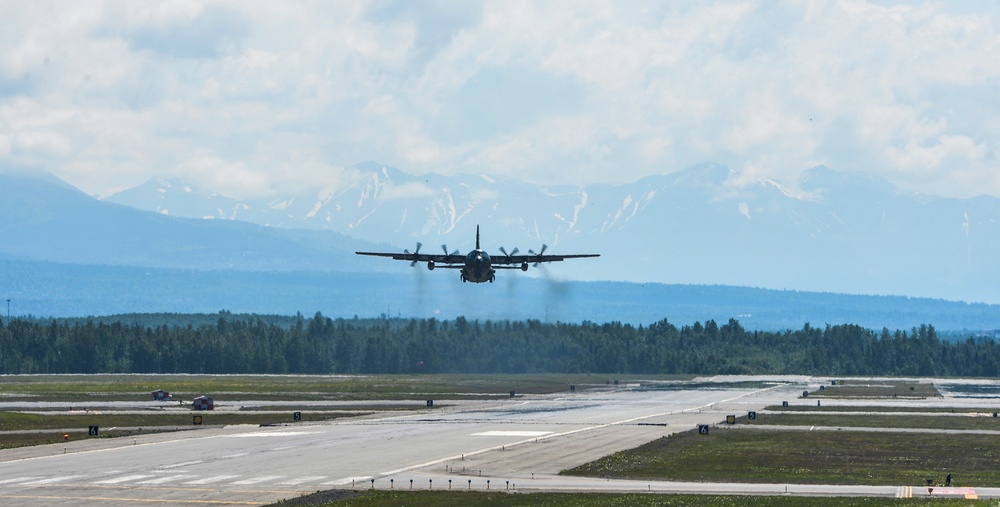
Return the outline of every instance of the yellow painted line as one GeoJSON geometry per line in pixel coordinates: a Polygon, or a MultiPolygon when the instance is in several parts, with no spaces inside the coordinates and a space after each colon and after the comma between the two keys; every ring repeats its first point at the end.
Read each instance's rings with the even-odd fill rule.
{"type": "Polygon", "coordinates": [[[978,499],[978,495],[973,493],[974,494],[967,494],[965,495],[965,499],[976,500],[978,499]]]}
{"type": "Polygon", "coordinates": [[[179,503],[192,504],[221,505],[260,505],[260,501],[241,501],[219,500],[194,500],[172,499],[154,499],[132,498],[106,497],[55,496],[47,495],[36,496],[23,495],[0,495],[0,499],[35,500],[58,500],[89,501],[114,502],[141,503],[152,503],[175,504],[179,503]]]}

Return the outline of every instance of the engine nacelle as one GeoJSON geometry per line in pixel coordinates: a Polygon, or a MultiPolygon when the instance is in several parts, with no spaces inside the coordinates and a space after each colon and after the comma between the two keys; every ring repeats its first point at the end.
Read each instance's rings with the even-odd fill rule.
{"type": "Polygon", "coordinates": [[[528,269],[528,264],[527,262],[523,262],[520,267],[521,270],[526,272],[528,269]]]}
{"type": "Polygon", "coordinates": [[[434,261],[428,261],[427,266],[428,270],[433,270],[435,269],[435,265],[434,261]]]}

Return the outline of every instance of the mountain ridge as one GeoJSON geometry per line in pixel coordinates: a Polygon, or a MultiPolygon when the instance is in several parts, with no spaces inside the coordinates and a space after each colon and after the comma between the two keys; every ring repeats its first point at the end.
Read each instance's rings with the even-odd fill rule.
{"type": "Polygon", "coordinates": [[[743,174],[715,164],[702,164],[675,173],[650,176],[632,184],[542,187],[514,180],[477,175],[408,175],[399,170],[369,162],[346,186],[272,198],[265,204],[235,200],[179,181],[155,180],[141,192],[123,193],[146,204],[148,215],[137,215],[121,206],[125,198],[96,201],[78,191],[52,186],[52,193],[69,192],[60,198],[40,198],[41,187],[14,192],[16,179],[3,181],[0,227],[8,241],[0,253],[22,258],[107,264],[258,270],[381,271],[409,275],[405,265],[380,259],[357,259],[353,250],[412,250],[416,242],[466,251],[473,246],[475,227],[482,227],[482,246],[489,251],[537,249],[547,243],[550,253],[601,253],[601,258],[556,263],[540,271],[502,276],[548,276],[562,279],[724,285],[852,294],[886,294],[991,303],[1000,302],[994,287],[1000,282],[1000,269],[991,259],[1000,246],[1000,200],[986,196],[973,199],[937,198],[900,190],[884,181],[818,167],[807,174],[813,182],[797,187],[743,174]],[[185,199],[198,208],[190,218],[179,217],[185,199]]]}
{"type": "Polygon", "coordinates": [[[897,294],[974,301],[1000,302],[992,287],[1000,282],[1000,269],[987,260],[1000,246],[1000,199],[987,196],[971,199],[950,199],[901,190],[885,179],[818,166],[803,171],[800,181],[789,184],[745,174],[717,164],[703,163],[671,173],[651,175],[626,185],[539,186],[513,180],[471,174],[414,176],[373,161],[356,165],[354,183],[335,190],[316,190],[274,202],[293,203],[278,210],[259,202],[244,202],[245,212],[240,218],[285,227],[306,227],[337,231],[362,239],[412,249],[413,243],[468,245],[472,228],[481,225],[488,248],[537,248],[545,242],[552,251],[602,253],[600,269],[578,264],[558,267],[573,279],[735,285],[866,294],[897,294]]]}

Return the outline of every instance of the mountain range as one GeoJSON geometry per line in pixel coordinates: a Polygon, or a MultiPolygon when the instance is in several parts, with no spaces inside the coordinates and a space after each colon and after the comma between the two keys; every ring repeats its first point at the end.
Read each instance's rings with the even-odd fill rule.
{"type": "Polygon", "coordinates": [[[1000,307],[989,290],[998,270],[984,259],[995,246],[996,199],[941,199],[899,191],[884,181],[815,167],[794,191],[768,179],[736,186],[742,175],[713,164],[644,179],[630,185],[548,188],[479,176],[413,176],[376,164],[361,164],[354,184],[266,201],[236,200],[174,180],[157,180],[100,201],[53,177],[0,172],[0,297],[11,300],[14,315],[73,317],[143,312],[284,314],[321,312],[331,317],[378,316],[612,322],[646,324],[664,319],[682,325],[698,320],[735,318],[750,329],[782,329],[813,325],[851,323],[873,328],[905,329],[928,322],[943,330],[1000,330],[1000,307]],[[536,248],[546,242],[551,253],[601,253],[603,257],[555,263],[549,268],[499,272],[496,284],[462,284],[452,271],[429,272],[422,266],[354,255],[357,250],[402,250],[421,240],[431,252],[439,242],[464,252],[473,246],[476,224],[483,230],[483,248],[536,248]]]}
{"type": "MultiPolygon", "coordinates": [[[[630,184],[546,187],[481,175],[413,175],[373,162],[356,165],[339,188],[313,188],[297,194],[263,199],[234,199],[177,179],[153,179],[145,184],[104,198],[108,201],[175,217],[204,218],[253,223],[283,230],[296,229],[330,231],[399,251],[421,241],[432,252],[444,245],[464,252],[472,247],[475,227],[481,224],[485,249],[536,249],[547,243],[551,253],[601,253],[598,261],[568,262],[550,268],[555,276],[576,280],[619,280],[643,283],[713,284],[844,293],[903,295],[1000,304],[1000,267],[992,260],[1000,248],[1000,199],[987,196],[970,199],[943,198],[904,191],[881,179],[857,173],[840,173],[822,165],[808,170],[791,186],[767,178],[752,178],[720,165],[704,164],[669,174],[651,176],[630,184]]],[[[387,270],[375,260],[369,261],[370,270],[387,270]]]]}

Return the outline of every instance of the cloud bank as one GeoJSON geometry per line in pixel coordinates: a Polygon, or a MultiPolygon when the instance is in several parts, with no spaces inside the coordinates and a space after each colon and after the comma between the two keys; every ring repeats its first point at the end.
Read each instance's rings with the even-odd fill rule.
{"type": "Polygon", "coordinates": [[[104,194],[141,183],[154,175],[183,177],[240,198],[344,180],[345,166],[374,159],[413,173],[478,173],[519,178],[536,183],[617,183],[713,161],[792,184],[802,170],[822,163],[839,170],[877,174],[905,188],[946,196],[1000,195],[1000,115],[1000,43],[997,2],[725,1],[710,3],[568,1],[536,2],[253,2],[49,2],[43,0],[0,4],[0,166],[48,170],[90,193],[104,194]]]}

